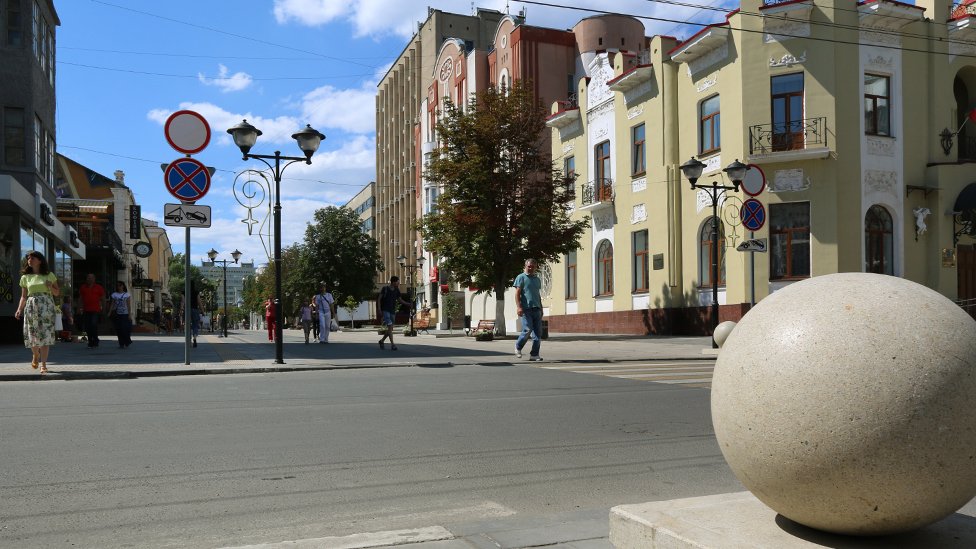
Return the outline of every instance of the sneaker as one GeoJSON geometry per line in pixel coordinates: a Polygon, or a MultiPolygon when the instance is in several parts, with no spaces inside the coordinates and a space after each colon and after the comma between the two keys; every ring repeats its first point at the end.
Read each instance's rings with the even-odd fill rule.
{"type": "Polygon", "coordinates": [[[522,352],[520,349],[516,349],[515,355],[517,359],[518,358],[521,359],[523,355],[522,356],[522,352]]]}
{"type": "Polygon", "coordinates": [[[543,361],[542,357],[540,356],[530,356],[529,361],[543,361]]]}
{"type": "Polygon", "coordinates": [[[391,345],[391,350],[395,350],[394,351],[398,349],[396,345],[391,345]]]}
{"type": "Polygon", "coordinates": [[[383,349],[385,349],[385,346],[383,341],[379,341],[378,343],[380,348],[383,349]]]}

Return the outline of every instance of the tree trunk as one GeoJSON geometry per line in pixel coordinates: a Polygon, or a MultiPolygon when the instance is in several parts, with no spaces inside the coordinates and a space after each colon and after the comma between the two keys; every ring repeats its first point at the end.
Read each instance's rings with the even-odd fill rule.
{"type": "Polygon", "coordinates": [[[507,289],[504,280],[499,281],[496,281],[495,288],[496,309],[495,316],[495,334],[499,336],[506,336],[505,311],[505,290],[507,289]]]}

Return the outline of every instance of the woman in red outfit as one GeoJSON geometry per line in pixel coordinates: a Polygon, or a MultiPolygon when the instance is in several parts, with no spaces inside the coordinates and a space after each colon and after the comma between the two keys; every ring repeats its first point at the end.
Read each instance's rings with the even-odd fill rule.
{"type": "Polygon", "coordinates": [[[268,298],[265,303],[265,316],[266,324],[268,329],[269,341],[274,341],[276,314],[276,309],[273,298],[268,298]]]}

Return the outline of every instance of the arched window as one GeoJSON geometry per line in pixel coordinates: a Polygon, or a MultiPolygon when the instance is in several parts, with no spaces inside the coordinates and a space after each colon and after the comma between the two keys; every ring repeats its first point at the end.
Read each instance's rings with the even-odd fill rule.
{"type": "Polygon", "coordinates": [[[865,272],[894,275],[893,243],[893,224],[891,215],[883,206],[873,205],[868,210],[865,217],[865,272]]]}
{"type": "Polygon", "coordinates": [[[702,224],[699,237],[699,279],[701,288],[712,288],[712,269],[713,247],[715,243],[712,238],[713,222],[718,222],[718,283],[720,287],[726,284],[724,238],[724,226],[718,218],[711,217],[702,224]]]}
{"type": "Polygon", "coordinates": [[[598,296],[613,295],[613,245],[607,240],[602,240],[597,247],[596,272],[596,276],[597,286],[596,291],[598,296]]]}

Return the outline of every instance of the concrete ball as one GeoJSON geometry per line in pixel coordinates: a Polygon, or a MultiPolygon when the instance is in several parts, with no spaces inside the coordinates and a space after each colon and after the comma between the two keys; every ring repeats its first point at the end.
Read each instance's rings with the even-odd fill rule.
{"type": "Polygon", "coordinates": [[[927,287],[896,277],[862,273],[843,273],[812,278],[776,291],[745,315],[727,339],[714,369],[711,399],[713,426],[722,453],[736,476],[757,498],[786,518],[813,528],[841,534],[882,535],[909,531],[931,524],[953,513],[976,495],[976,323],[959,306],[927,287]]]}
{"type": "Polygon", "coordinates": [[[717,325],[713,333],[713,339],[719,348],[722,348],[728,337],[736,326],[736,322],[730,321],[725,321],[717,325]]]}

